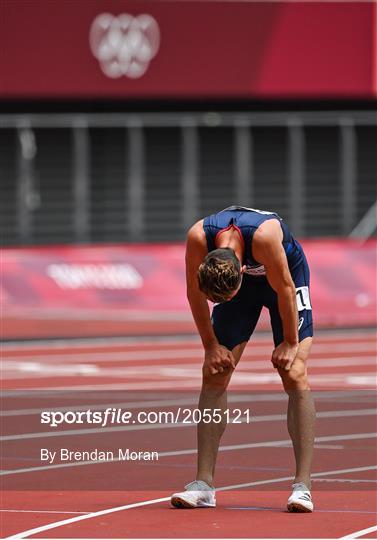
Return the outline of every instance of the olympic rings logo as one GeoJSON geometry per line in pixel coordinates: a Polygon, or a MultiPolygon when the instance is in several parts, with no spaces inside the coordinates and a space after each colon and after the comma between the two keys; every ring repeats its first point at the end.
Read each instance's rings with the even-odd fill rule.
{"type": "Polygon", "coordinates": [[[145,14],[134,16],[127,14],[122,14],[117,17],[107,13],[102,13],[95,18],[91,26],[89,38],[90,47],[93,54],[98,60],[103,73],[110,78],[118,78],[126,76],[132,79],[140,78],[147,71],[150,62],[157,54],[160,43],[160,32],[158,24],[152,16],[145,14]]]}

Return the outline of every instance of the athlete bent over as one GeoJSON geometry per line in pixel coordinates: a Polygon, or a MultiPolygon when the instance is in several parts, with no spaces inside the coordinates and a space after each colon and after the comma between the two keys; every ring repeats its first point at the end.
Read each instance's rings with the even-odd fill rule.
{"type": "MultiPolygon", "coordinates": [[[[275,348],[272,353],[272,364],[278,371],[288,397],[288,429],[293,445],[296,467],[293,491],[288,500],[287,509],[292,512],[312,512],[313,508],[310,491],[310,475],[314,438],[315,410],[308,382],[306,365],[312,342],[313,328],[309,289],[309,269],[302,247],[293,237],[284,221],[275,213],[236,206],[232,206],[195,223],[188,233],[186,251],[186,272],[188,301],[205,350],[202,387],[199,402],[199,409],[220,409],[225,412],[227,405],[226,389],[243,351],[255,328],[263,306],[269,310],[275,348]],[[215,303],[211,316],[207,299],[215,303]]],[[[196,480],[187,485],[184,492],[176,493],[171,498],[172,505],[179,508],[214,507],[216,503],[213,478],[220,439],[226,427],[225,414],[223,422],[198,423],[198,466],[196,480]]]]}

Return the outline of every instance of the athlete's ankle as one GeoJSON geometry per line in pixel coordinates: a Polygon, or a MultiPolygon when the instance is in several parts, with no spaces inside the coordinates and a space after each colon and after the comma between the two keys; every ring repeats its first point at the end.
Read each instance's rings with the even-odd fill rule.
{"type": "Polygon", "coordinates": [[[199,475],[199,473],[196,477],[197,482],[198,481],[202,481],[206,483],[206,484],[212,488],[214,488],[213,482],[213,478],[207,475],[199,475]]]}
{"type": "Polygon", "coordinates": [[[310,477],[297,475],[297,477],[296,475],[293,482],[294,484],[299,483],[303,483],[308,489],[309,491],[311,488],[311,482],[310,477]]]}

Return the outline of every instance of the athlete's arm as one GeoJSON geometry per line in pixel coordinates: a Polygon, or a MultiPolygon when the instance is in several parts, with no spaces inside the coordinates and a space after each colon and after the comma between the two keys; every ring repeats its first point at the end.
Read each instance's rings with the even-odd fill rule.
{"type": "Polygon", "coordinates": [[[201,220],[191,227],[188,233],[186,247],[186,273],[187,295],[193,317],[202,341],[205,351],[205,364],[208,368],[211,374],[215,374],[219,372],[223,372],[224,368],[235,367],[233,355],[228,349],[219,344],[213,329],[211,322],[209,306],[205,295],[200,291],[198,281],[198,269],[207,252],[207,248],[205,234],[203,228],[203,221],[201,220]]]}
{"type": "Polygon", "coordinates": [[[271,287],[276,291],[278,298],[278,306],[280,315],[282,320],[284,341],[274,350],[272,357],[272,362],[277,366],[289,369],[295,357],[298,347],[298,317],[295,286],[290,273],[285,252],[282,245],[283,234],[278,220],[268,220],[261,225],[254,234],[253,243],[253,255],[257,261],[263,264],[266,269],[266,276],[271,287]]]}

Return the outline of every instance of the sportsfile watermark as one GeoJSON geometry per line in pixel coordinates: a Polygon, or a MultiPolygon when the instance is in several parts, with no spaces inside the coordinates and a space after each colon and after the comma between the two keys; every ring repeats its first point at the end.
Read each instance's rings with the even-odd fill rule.
{"type": "MultiPolygon", "coordinates": [[[[250,483],[250,490],[289,489],[294,473],[294,452],[287,428],[287,413],[288,397],[283,390],[251,392],[229,390],[226,409],[198,407],[199,391],[163,390],[141,390],[31,390],[3,391],[1,421],[2,466],[1,479],[4,490],[31,491],[63,490],[124,491],[158,492],[162,489],[173,493],[195,478],[197,467],[198,432],[207,425],[210,434],[225,430],[218,451],[215,481],[216,487],[250,483]]],[[[375,434],[376,395],[374,391],[341,389],[313,392],[317,410],[317,429],[314,449],[315,463],[312,481],[314,490],[344,490],[367,491],[375,488],[377,480],[374,464],[376,451],[375,434]],[[348,461],[353,451],[363,457],[359,464],[348,461]]]]}
{"type": "Polygon", "coordinates": [[[223,411],[219,408],[212,409],[208,408],[201,409],[197,408],[185,408],[179,407],[175,410],[165,411],[144,410],[136,412],[113,407],[102,410],[94,410],[90,409],[78,411],[42,411],[40,415],[40,422],[54,428],[67,424],[92,424],[102,427],[118,425],[173,424],[198,424],[202,422],[206,424],[212,423],[219,424],[223,422],[230,423],[249,423],[253,420],[250,409],[228,408],[223,411]]]}

